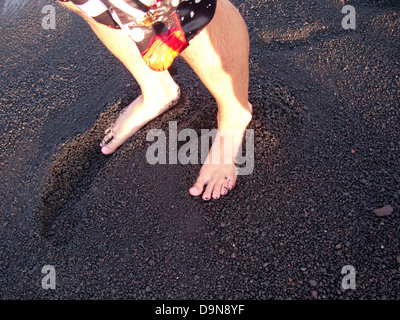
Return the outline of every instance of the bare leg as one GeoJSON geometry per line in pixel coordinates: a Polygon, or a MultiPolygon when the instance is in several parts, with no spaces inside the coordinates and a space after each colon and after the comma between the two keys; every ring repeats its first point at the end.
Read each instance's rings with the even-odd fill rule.
{"type": "Polygon", "coordinates": [[[105,131],[106,135],[100,145],[104,154],[109,154],[113,152],[144,125],[165,111],[176,102],[179,98],[180,93],[179,88],[170,75],[168,71],[158,72],[152,71],[146,64],[140,55],[136,45],[123,31],[113,29],[98,23],[91,18],[82,13],[83,12],[70,2],[61,3],[61,4],[82,16],[88,23],[94,32],[108,49],[125,65],[132,74],[141,87],[142,94],[128,106],[113,125],[105,131]]]}
{"type": "Polygon", "coordinates": [[[203,199],[208,201],[212,197],[216,199],[225,194],[234,187],[237,177],[234,161],[247,126],[251,120],[252,107],[248,100],[249,70],[248,62],[249,54],[249,42],[247,28],[240,14],[228,0],[218,0],[215,16],[208,26],[193,39],[189,46],[181,55],[189,64],[216,99],[218,107],[218,143],[214,143],[209,154],[210,163],[203,164],[196,182],[189,191],[194,197],[203,194],[203,199]],[[226,152],[222,150],[232,150],[229,164],[226,160],[226,152]],[[215,151],[221,155],[220,159],[212,159],[215,151]],[[224,155],[225,161],[221,159],[224,155]]]}
{"type": "MultiPolygon", "coordinates": [[[[246,25],[238,12],[228,0],[218,0],[215,16],[208,26],[191,41],[189,46],[181,55],[189,64],[216,99],[218,107],[218,132],[217,139],[221,139],[219,144],[214,143],[210,151],[208,159],[212,162],[202,166],[198,179],[189,191],[194,197],[203,194],[203,199],[219,198],[233,188],[237,180],[236,168],[233,162],[247,126],[251,119],[252,107],[248,101],[248,92],[249,72],[248,67],[249,43],[246,25]],[[230,161],[226,162],[226,154],[220,150],[231,150],[230,161]],[[222,155],[221,159],[216,159],[215,153],[222,155]]],[[[147,122],[166,110],[167,106],[177,99],[177,86],[167,71],[161,72],[154,72],[144,63],[134,42],[121,31],[110,29],[81,14],[104,44],[129,70],[138,82],[143,94],[133,102],[119,118],[114,126],[106,131],[106,136],[101,145],[103,153],[107,154],[112,152],[147,122]]],[[[71,4],[65,4],[73,11],[80,12],[71,4]]]]}

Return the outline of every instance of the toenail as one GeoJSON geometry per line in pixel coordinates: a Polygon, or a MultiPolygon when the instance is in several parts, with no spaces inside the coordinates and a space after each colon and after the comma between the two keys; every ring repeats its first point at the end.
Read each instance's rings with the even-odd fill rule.
{"type": "Polygon", "coordinates": [[[114,139],[114,135],[113,135],[109,137],[105,137],[102,142],[104,145],[110,144],[109,143],[114,139]]]}
{"type": "Polygon", "coordinates": [[[105,144],[109,144],[111,141],[112,140],[113,140],[115,136],[115,132],[114,130],[110,130],[110,131],[104,138],[102,142],[105,144]]]}

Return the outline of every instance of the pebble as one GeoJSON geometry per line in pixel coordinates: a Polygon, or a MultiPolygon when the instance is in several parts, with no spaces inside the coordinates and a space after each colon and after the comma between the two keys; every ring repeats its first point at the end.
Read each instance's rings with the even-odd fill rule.
{"type": "Polygon", "coordinates": [[[313,298],[317,299],[318,295],[318,292],[316,290],[312,290],[314,291],[311,291],[311,293],[313,297],[313,298]]]}
{"type": "Polygon", "coordinates": [[[374,212],[376,215],[377,216],[381,217],[390,215],[393,211],[393,207],[390,205],[386,205],[380,208],[375,209],[374,212]]]}
{"type": "Polygon", "coordinates": [[[314,280],[311,280],[309,281],[310,285],[315,287],[317,284],[318,283],[314,280]]]}

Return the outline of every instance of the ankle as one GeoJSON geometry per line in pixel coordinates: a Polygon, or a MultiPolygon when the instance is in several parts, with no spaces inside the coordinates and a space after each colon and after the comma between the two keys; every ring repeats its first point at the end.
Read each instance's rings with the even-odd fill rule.
{"type": "Polygon", "coordinates": [[[146,101],[151,101],[153,104],[155,99],[160,103],[165,101],[166,100],[170,100],[174,99],[178,97],[180,92],[179,86],[173,81],[172,82],[155,85],[149,86],[151,87],[146,87],[146,91],[142,89],[143,100],[146,101]]]}
{"type": "Polygon", "coordinates": [[[252,119],[252,112],[246,109],[246,110],[241,109],[235,112],[233,112],[234,116],[233,118],[231,115],[225,116],[221,116],[218,121],[219,125],[218,126],[220,131],[230,130],[234,130],[245,131],[252,119]]]}

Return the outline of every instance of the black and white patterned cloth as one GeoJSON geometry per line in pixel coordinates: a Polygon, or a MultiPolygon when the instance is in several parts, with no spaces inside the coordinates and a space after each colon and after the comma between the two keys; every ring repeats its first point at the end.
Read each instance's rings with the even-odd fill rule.
{"type": "Polygon", "coordinates": [[[167,6],[174,7],[179,18],[181,26],[185,34],[187,42],[189,41],[210,22],[214,15],[216,6],[216,0],[170,0],[166,1],[154,0],[90,0],[57,0],[63,2],[72,2],[86,14],[91,17],[96,21],[112,28],[121,28],[120,24],[129,20],[129,15],[131,23],[144,15],[147,11],[156,9],[158,3],[167,3],[167,6]]]}
{"type": "Polygon", "coordinates": [[[111,28],[121,29],[127,33],[132,40],[136,43],[143,58],[150,68],[157,71],[167,70],[175,58],[189,45],[189,41],[195,37],[210,22],[214,16],[216,5],[216,0],[58,0],[64,2],[72,2],[87,15],[91,17],[96,21],[111,28]]]}

